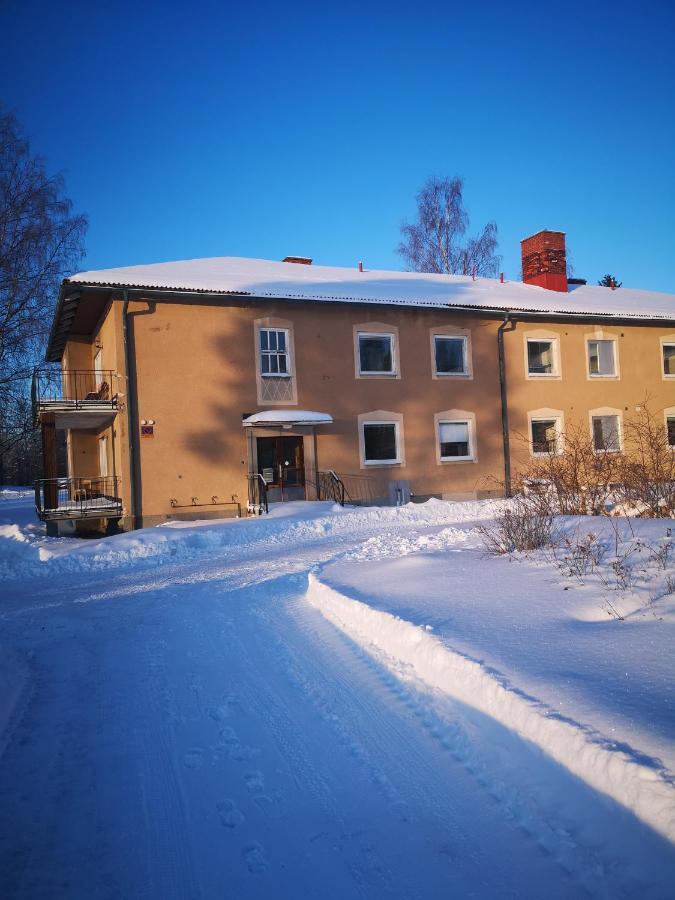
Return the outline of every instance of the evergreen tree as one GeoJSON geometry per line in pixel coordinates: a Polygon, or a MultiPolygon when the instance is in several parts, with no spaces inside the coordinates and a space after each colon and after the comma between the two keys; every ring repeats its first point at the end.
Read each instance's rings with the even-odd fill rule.
{"type": "Polygon", "coordinates": [[[616,277],[610,274],[606,274],[599,282],[598,280],[598,285],[608,287],[614,289],[621,287],[622,283],[617,281],[616,277]]]}

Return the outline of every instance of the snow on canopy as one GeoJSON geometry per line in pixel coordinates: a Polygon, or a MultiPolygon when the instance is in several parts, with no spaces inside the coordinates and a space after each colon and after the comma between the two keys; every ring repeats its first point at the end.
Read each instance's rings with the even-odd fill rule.
{"type": "Polygon", "coordinates": [[[314,411],[302,410],[281,410],[268,410],[256,413],[243,420],[243,426],[268,425],[305,425],[332,424],[333,420],[329,414],[314,411]]]}
{"type": "Polygon", "coordinates": [[[215,257],[83,272],[73,276],[65,283],[118,286],[164,290],[224,293],[294,300],[375,303],[427,307],[481,308],[562,315],[582,314],[631,318],[660,318],[675,321],[675,295],[626,288],[612,289],[590,285],[573,286],[567,294],[524,283],[462,276],[379,270],[360,271],[351,268],[307,265],[234,257],[215,257]]]}

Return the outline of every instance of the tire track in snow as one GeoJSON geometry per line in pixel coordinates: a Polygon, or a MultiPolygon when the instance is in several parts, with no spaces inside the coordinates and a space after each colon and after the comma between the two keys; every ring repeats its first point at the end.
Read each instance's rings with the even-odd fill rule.
{"type": "MultiPolygon", "coordinates": [[[[270,629],[284,634],[278,641],[278,649],[285,654],[289,671],[335,733],[337,738],[364,769],[371,784],[387,804],[389,815],[403,823],[408,833],[417,826],[416,822],[432,815],[438,835],[443,835],[445,844],[466,858],[476,857],[483,826],[471,803],[458,820],[456,798],[448,794],[448,777],[466,785],[468,770],[472,777],[471,791],[475,792],[476,767],[457,754],[457,742],[447,743],[447,727],[422,704],[414,691],[410,691],[348,637],[338,631],[327,627],[326,621],[300,598],[291,606],[291,614],[299,632],[295,636],[279,625],[278,607],[266,607],[257,614],[267,621],[270,629]],[[308,646],[314,646],[314,652],[307,654],[308,646]],[[416,733],[411,741],[411,728],[416,733]],[[392,716],[392,706],[398,709],[392,716]]],[[[602,868],[594,854],[576,847],[575,867],[566,866],[553,857],[564,897],[590,890],[593,896],[604,896],[598,889],[602,868]]],[[[525,815],[508,821],[502,807],[497,813],[499,828],[509,832],[522,827],[533,850],[552,856],[539,839],[539,833],[528,831],[525,815]]],[[[413,881],[402,893],[407,897],[415,897],[417,888],[413,881]]],[[[489,800],[490,816],[495,814],[494,803],[489,800]]],[[[484,866],[494,865],[486,854],[484,866]]]]}
{"type": "MultiPolygon", "coordinates": [[[[310,573],[307,600],[367,655],[377,660],[401,681],[427,698],[426,709],[441,709],[441,719],[453,721],[457,702],[466,707],[470,723],[474,709],[484,718],[481,728],[488,733],[496,726],[514,727],[513,749],[517,758],[522,755],[521,737],[537,740],[535,735],[528,735],[526,716],[521,712],[514,724],[507,713],[501,716],[498,701],[500,686],[496,683],[487,686],[487,703],[481,692],[481,683],[471,676],[478,665],[462,658],[454,665],[443,664],[443,658],[454,655],[426,630],[339,593],[310,573]]],[[[489,754],[481,756],[467,739],[466,731],[452,726],[443,741],[490,792],[513,815],[523,829],[536,840],[545,852],[555,852],[556,845],[563,845],[558,861],[566,871],[582,870],[585,889],[591,889],[593,874],[621,866],[621,858],[612,847],[604,847],[601,858],[590,845],[584,847],[583,835],[578,842],[572,836],[581,832],[580,823],[572,817],[545,811],[535,796],[542,786],[535,786],[535,793],[524,800],[516,785],[507,783],[509,774],[518,777],[516,771],[506,772],[506,781],[490,773],[489,754]]],[[[672,850],[655,839],[655,852],[675,874],[672,850]]],[[[646,789],[647,797],[655,779],[653,772],[647,771],[635,790],[646,789]]],[[[675,807],[657,803],[654,809],[657,819],[665,813],[665,823],[675,807]]],[[[628,896],[662,896],[658,891],[653,895],[654,886],[636,886],[636,893],[628,896]]],[[[622,759],[612,760],[614,770],[627,763],[622,759]]],[[[624,886],[632,882],[632,877],[627,873],[623,876],[624,886]]],[[[577,768],[587,762],[581,752],[577,768]]],[[[615,784],[620,773],[614,771],[615,784]]],[[[553,725],[565,724],[554,720],[553,725]]]]}

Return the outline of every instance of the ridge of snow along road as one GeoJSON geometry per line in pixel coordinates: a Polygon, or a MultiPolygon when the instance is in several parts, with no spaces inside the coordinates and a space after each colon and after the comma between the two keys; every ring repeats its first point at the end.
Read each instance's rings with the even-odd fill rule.
{"type": "Polygon", "coordinates": [[[360,507],[344,508],[328,502],[312,502],[293,504],[293,509],[276,509],[268,516],[257,518],[170,522],[165,525],[84,542],[81,538],[48,538],[34,532],[35,526],[21,528],[16,525],[0,525],[0,581],[94,571],[130,565],[157,565],[167,562],[178,562],[224,551],[248,551],[264,545],[295,545],[330,538],[373,533],[387,528],[440,526],[489,518],[503,501],[483,501],[456,503],[432,500],[417,504],[410,503],[402,507],[360,507]]]}
{"type": "Polygon", "coordinates": [[[422,689],[440,693],[481,712],[537,746],[551,758],[594,789],[610,797],[671,842],[675,842],[675,785],[670,774],[642,764],[622,750],[611,748],[612,742],[574,722],[563,718],[536,701],[503,685],[479,663],[453,651],[424,627],[416,625],[390,613],[376,609],[322,582],[320,576],[310,573],[306,599],[331,622],[366,651],[375,656],[404,681],[414,680],[422,689]]]}

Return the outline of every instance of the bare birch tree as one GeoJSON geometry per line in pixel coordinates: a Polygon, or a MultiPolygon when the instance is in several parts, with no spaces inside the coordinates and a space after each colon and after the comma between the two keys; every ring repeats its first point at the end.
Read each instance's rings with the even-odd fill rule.
{"type": "Polygon", "coordinates": [[[497,276],[501,259],[497,252],[497,225],[490,221],[476,237],[465,237],[469,224],[469,218],[463,204],[463,180],[457,177],[430,177],[417,195],[418,221],[414,224],[404,223],[401,228],[403,238],[397,249],[411,271],[448,274],[497,276]]]}
{"type": "Polygon", "coordinates": [[[48,175],[43,159],[31,154],[29,143],[21,132],[15,116],[0,109],[0,483],[7,453],[20,446],[31,429],[29,406],[26,402],[32,368],[41,357],[48,332],[60,280],[73,271],[83,254],[83,241],[87,225],[86,216],[73,214],[71,201],[64,196],[64,183],[61,175],[48,175]]]}

